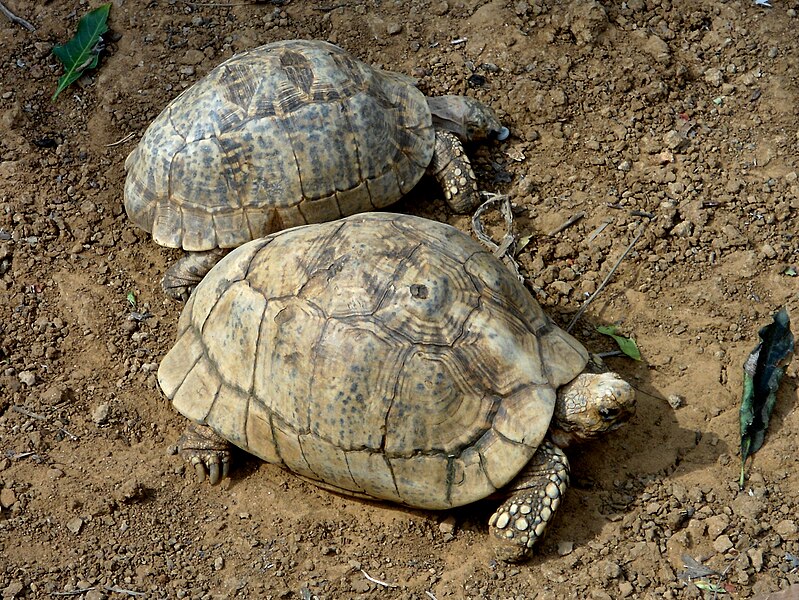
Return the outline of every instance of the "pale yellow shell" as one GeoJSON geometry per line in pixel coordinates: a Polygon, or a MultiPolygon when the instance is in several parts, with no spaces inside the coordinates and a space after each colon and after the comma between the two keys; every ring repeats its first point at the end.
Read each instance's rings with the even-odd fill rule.
{"type": "Polygon", "coordinates": [[[465,234],[447,225],[411,216],[369,213],[325,224],[300,227],[248,243],[227,256],[200,282],[181,315],[177,342],[159,367],[160,387],[184,416],[209,426],[242,449],[340,492],[394,501],[417,507],[439,509],[473,502],[506,485],[528,461],[548,430],[558,387],[582,372],[589,356],[582,345],[552,323],[532,297],[501,262],[465,234]]]}
{"type": "Polygon", "coordinates": [[[139,144],[126,160],[125,207],[129,218],[162,245],[196,251],[233,247],[280,229],[329,220],[386,206],[398,200],[416,184],[430,163],[436,142],[428,102],[409,77],[369,67],[334,45],[320,41],[291,40],[266,45],[231,57],[171,102],[149,126],[139,144]]]}

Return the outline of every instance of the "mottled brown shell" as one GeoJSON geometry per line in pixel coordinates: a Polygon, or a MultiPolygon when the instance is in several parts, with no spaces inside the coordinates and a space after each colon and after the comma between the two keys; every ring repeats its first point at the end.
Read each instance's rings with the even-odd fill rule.
{"type": "Polygon", "coordinates": [[[161,363],[158,376],[161,388],[183,415],[208,426],[241,448],[337,491],[437,509],[474,502],[508,483],[529,460],[550,426],[557,388],[581,373],[589,357],[581,344],[554,325],[506,267],[470,237],[450,226],[416,217],[371,212],[330,223],[297,228],[245,244],[222,260],[197,287],[181,315],[177,342],[161,363]]]}
{"type": "Polygon", "coordinates": [[[294,40],[269,44],[237,55],[213,69],[208,75],[172,101],[147,129],[141,141],[126,161],[125,206],[129,218],[162,245],[196,251],[234,247],[277,230],[303,224],[320,222],[386,206],[408,192],[423,175],[435,148],[435,133],[426,99],[407,77],[369,67],[333,44],[317,41],[294,40]]]}

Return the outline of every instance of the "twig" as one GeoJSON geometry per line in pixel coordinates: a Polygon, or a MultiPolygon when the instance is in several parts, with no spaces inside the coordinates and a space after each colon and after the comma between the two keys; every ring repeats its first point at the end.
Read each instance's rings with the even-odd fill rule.
{"type": "Polygon", "coordinates": [[[429,591],[425,591],[426,595],[433,600],[437,600],[436,596],[431,592],[429,591]]]}
{"type": "Polygon", "coordinates": [[[581,211],[571,216],[565,223],[564,223],[550,232],[548,235],[550,236],[554,236],[563,231],[580,220],[586,216],[586,211],[581,211]]]}
{"type": "Polygon", "coordinates": [[[12,405],[12,410],[19,413],[31,418],[42,421],[46,420],[46,417],[33,412],[28,410],[23,407],[16,405],[12,405]]]}
{"type": "Polygon", "coordinates": [[[113,147],[128,141],[129,140],[135,135],[135,132],[131,132],[122,138],[116,141],[109,144],[106,144],[105,147],[113,147]]]}
{"type": "Polygon", "coordinates": [[[578,319],[580,318],[587,308],[590,303],[600,292],[607,284],[623,260],[643,234],[644,228],[642,227],[622,254],[613,266],[608,274],[595,291],[585,302],[578,311],[573,318],[566,329],[567,332],[571,332],[578,319]]]}
{"type": "Polygon", "coordinates": [[[394,584],[381,581],[370,576],[365,570],[361,569],[360,571],[367,580],[374,583],[384,587],[393,588],[399,587],[395,584],[394,584]]]}
{"type": "Polygon", "coordinates": [[[468,39],[467,37],[463,37],[451,41],[450,44],[452,45],[456,45],[464,43],[469,40],[468,39]]]}
{"type": "Polygon", "coordinates": [[[32,32],[36,30],[36,29],[31,23],[15,14],[9,9],[0,0],[0,10],[11,22],[19,25],[32,32]]]}
{"type": "MultiPolygon", "coordinates": [[[[23,407],[16,405],[12,405],[12,410],[19,413],[31,418],[41,421],[47,421],[48,417],[39,414],[28,410],[23,407]]],[[[73,440],[78,440],[79,436],[75,435],[64,428],[57,426],[58,430],[65,434],[73,440]]]]}
{"type": "Polygon", "coordinates": [[[93,587],[86,588],[81,588],[73,590],[60,592],[50,592],[51,595],[56,596],[70,596],[81,595],[87,592],[96,589],[93,587]]]}
{"type": "Polygon", "coordinates": [[[494,256],[503,261],[514,274],[521,283],[525,280],[520,273],[518,264],[514,258],[511,249],[515,243],[515,237],[513,233],[513,215],[509,196],[489,193],[483,193],[483,196],[488,198],[475,212],[472,218],[472,228],[477,238],[493,252],[494,256]],[[485,232],[482,224],[481,217],[494,204],[499,204],[500,211],[506,223],[506,232],[499,244],[495,243],[485,232]]]}
{"type": "Polygon", "coordinates": [[[145,592],[136,591],[132,590],[124,589],[117,586],[104,586],[105,590],[115,593],[125,594],[135,596],[146,596],[145,592]]]}
{"type": "Polygon", "coordinates": [[[600,224],[595,230],[591,232],[586,239],[586,243],[591,243],[594,239],[600,235],[604,230],[612,221],[612,219],[607,219],[600,224]]]}

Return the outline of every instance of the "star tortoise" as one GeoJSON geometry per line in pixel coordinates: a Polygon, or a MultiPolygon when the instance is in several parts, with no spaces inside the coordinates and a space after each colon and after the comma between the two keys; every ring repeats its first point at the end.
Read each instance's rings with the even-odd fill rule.
{"type": "Polygon", "coordinates": [[[587,373],[590,355],[579,342],[555,325],[509,270],[482,246],[452,226],[411,216],[367,212],[338,221],[295,228],[252,241],[231,252],[199,283],[180,316],[177,341],[159,366],[158,382],[178,411],[196,424],[181,442],[181,452],[215,483],[227,472],[229,456],[219,438],[335,492],[430,509],[447,509],[498,494],[508,497],[488,522],[500,557],[509,561],[525,558],[551,518],[568,484],[569,466],[561,446],[615,429],[635,411],[633,388],[613,373],[587,373]]]}
{"type": "Polygon", "coordinates": [[[388,206],[412,189],[426,171],[436,176],[451,207],[459,213],[474,209],[479,202],[475,178],[461,140],[505,139],[508,134],[490,108],[471,98],[459,96],[424,97],[409,77],[368,66],[333,44],[311,40],[291,40],[268,44],[231,57],[173,100],[149,126],[138,145],[127,158],[124,203],[129,218],[163,246],[183,249],[190,253],[165,273],[163,285],[169,295],[183,299],[226,250],[284,228],[325,221],[388,206]]]}

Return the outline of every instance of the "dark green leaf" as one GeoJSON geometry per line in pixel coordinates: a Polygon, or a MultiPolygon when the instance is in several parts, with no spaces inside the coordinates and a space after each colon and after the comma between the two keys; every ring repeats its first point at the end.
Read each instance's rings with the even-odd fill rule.
{"type": "Polygon", "coordinates": [[[786,365],[790,360],[794,347],[794,337],[790,330],[790,321],[787,311],[784,307],[774,314],[773,322],[759,330],[760,342],[750,355],[744,365],[743,395],[740,412],[741,446],[741,469],[739,486],[743,488],[745,474],[744,469],[746,459],[757,451],[763,444],[770,417],[776,401],[776,393],[786,365]]]}
{"type": "Polygon", "coordinates": [[[600,333],[612,337],[617,343],[621,351],[630,358],[640,361],[642,359],[640,351],[634,339],[625,337],[618,334],[616,326],[611,325],[609,326],[599,326],[595,329],[600,333]]]}
{"type": "Polygon", "coordinates": [[[75,36],[64,45],[58,45],[53,48],[53,52],[64,66],[65,72],[59,80],[57,88],[52,98],[53,101],[60,93],[81,76],[85,70],[94,68],[98,65],[100,51],[99,44],[101,36],[108,30],[107,21],[111,5],[109,2],[86,14],[80,19],[75,36]]]}

